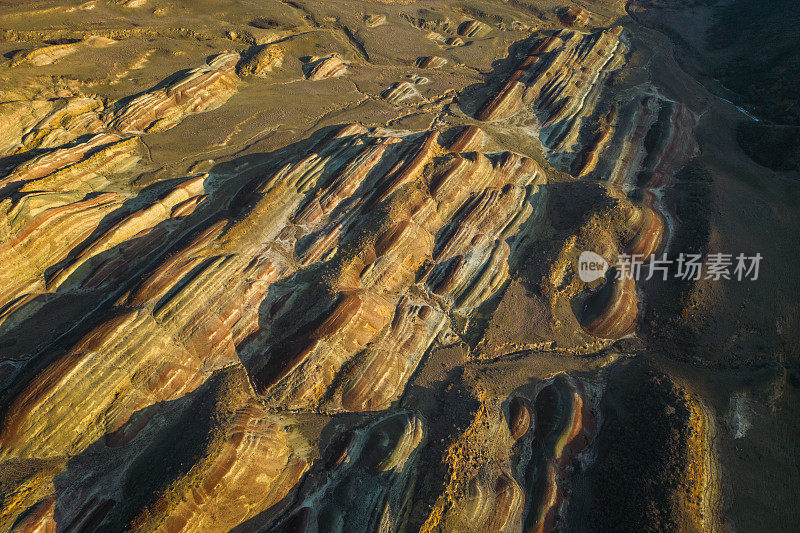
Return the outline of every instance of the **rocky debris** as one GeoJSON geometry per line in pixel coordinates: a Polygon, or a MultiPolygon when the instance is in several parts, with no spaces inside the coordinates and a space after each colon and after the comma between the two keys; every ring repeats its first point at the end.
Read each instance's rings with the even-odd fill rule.
{"type": "Polygon", "coordinates": [[[438,44],[444,44],[446,40],[446,38],[441,34],[437,32],[429,32],[426,34],[426,38],[438,44]]]}
{"type": "Polygon", "coordinates": [[[347,71],[347,65],[336,53],[327,57],[322,58],[309,62],[305,67],[307,79],[315,80],[320,80],[344,75],[347,71]]]}
{"type": "MultiPolygon", "coordinates": [[[[264,46],[276,43],[282,39],[290,36],[294,33],[290,30],[282,29],[276,29],[265,30],[260,28],[256,29],[252,28],[240,31],[228,30],[225,33],[225,37],[229,40],[246,44],[252,47],[264,46]]],[[[247,56],[247,50],[242,54],[247,56]]]]}
{"type": "Polygon", "coordinates": [[[520,21],[517,20],[513,20],[510,26],[511,30],[516,31],[525,31],[529,30],[529,26],[526,24],[520,21]]]}

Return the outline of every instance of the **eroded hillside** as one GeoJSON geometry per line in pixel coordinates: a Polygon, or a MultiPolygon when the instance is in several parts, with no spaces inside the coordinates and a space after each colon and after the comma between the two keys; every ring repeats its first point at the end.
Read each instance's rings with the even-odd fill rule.
{"type": "Polygon", "coordinates": [[[797,518],[799,362],[797,172],[762,162],[741,147],[741,131],[756,119],[708,91],[677,63],[669,36],[629,18],[624,2],[476,1],[458,2],[61,0],[0,4],[0,349],[0,531],[607,531],[682,531],[775,530],[797,518]],[[607,276],[586,283],[578,274],[578,257],[588,250],[613,265],[621,255],[647,262],[683,254],[760,254],[758,279],[676,279],[675,264],[658,276],[607,276]]]}

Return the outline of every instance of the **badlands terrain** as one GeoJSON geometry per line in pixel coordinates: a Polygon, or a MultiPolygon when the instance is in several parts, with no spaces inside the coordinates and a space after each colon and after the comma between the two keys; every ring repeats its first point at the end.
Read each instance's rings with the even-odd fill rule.
{"type": "Polygon", "coordinates": [[[0,5],[0,532],[135,531],[411,531],[791,531],[800,523],[800,195],[799,8],[796,1],[544,0],[361,1],[355,0],[1,0],[0,5]],[[577,275],[577,257],[590,250],[612,264],[619,255],[742,254],[762,257],[758,279],[677,279],[674,264],[665,279],[611,275],[586,283],[577,275]]]}

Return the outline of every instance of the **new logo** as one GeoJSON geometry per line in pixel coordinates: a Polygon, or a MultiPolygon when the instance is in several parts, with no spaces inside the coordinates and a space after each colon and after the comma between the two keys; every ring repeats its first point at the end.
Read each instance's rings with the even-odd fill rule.
{"type": "Polygon", "coordinates": [[[583,251],[578,258],[578,275],[580,280],[586,283],[589,283],[604,277],[609,267],[608,262],[600,255],[591,251],[583,251]]]}

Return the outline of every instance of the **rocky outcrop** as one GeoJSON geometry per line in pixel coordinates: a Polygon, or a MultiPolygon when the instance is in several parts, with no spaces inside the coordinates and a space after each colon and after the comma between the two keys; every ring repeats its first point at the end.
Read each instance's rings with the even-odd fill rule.
{"type": "Polygon", "coordinates": [[[35,66],[44,66],[49,65],[77,51],[78,45],[74,42],[65,42],[28,50],[24,50],[14,53],[9,60],[12,67],[24,62],[30,63],[35,66]]]}
{"type": "Polygon", "coordinates": [[[559,510],[565,498],[564,481],[567,467],[594,437],[596,423],[582,383],[563,376],[557,376],[554,380],[539,391],[534,402],[536,426],[534,430],[534,454],[527,467],[526,476],[528,483],[535,485],[528,490],[534,498],[529,505],[523,528],[528,531],[546,531],[557,527],[559,510]]]}
{"type": "Polygon", "coordinates": [[[413,414],[401,412],[381,419],[374,423],[352,430],[332,443],[326,451],[325,464],[299,497],[295,509],[277,526],[276,531],[335,531],[350,527],[360,530],[370,531],[386,527],[394,530],[401,529],[412,502],[408,497],[414,488],[418,470],[419,452],[426,439],[424,422],[413,414]]]}
{"type": "Polygon", "coordinates": [[[427,531],[438,530],[547,531],[565,524],[557,524],[569,504],[568,497],[579,456],[590,448],[596,435],[597,421],[594,413],[594,396],[587,393],[585,382],[563,375],[537,384],[533,403],[524,396],[517,396],[501,405],[498,398],[477,394],[479,404],[468,427],[452,441],[441,461],[447,470],[446,481],[423,527],[427,531]]]}
{"type": "MultiPolygon", "coordinates": [[[[357,127],[346,127],[318,146],[315,153],[261,180],[255,188],[265,194],[246,218],[226,227],[224,222],[208,228],[130,291],[125,306],[114,318],[100,324],[72,349],[58,357],[17,393],[11,403],[1,444],[7,457],[81,452],[89,443],[116,429],[137,412],[154,404],[183,397],[204,382],[211,371],[242,359],[255,386],[273,405],[295,409],[316,406],[359,411],[383,408],[397,398],[414,369],[446,324],[450,309],[466,313],[496,292],[507,277],[510,248],[506,241],[530,215],[541,172],[533,161],[509,153],[493,160],[478,154],[474,160],[441,153],[436,132],[404,138],[377,137],[357,127]],[[277,252],[288,245],[294,246],[301,261],[327,273],[310,282],[277,252]],[[84,390],[81,416],[51,410],[52,402],[84,390]],[[433,258],[425,286],[431,296],[407,294],[425,257],[433,258]],[[125,373],[108,373],[119,365],[148,378],[131,382],[125,373]],[[409,194],[412,186],[431,180],[431,191],[409,194]],[[457,275],[441,281],[455,260],[462,263],[457,275]],[[30,441],[28,434],[47,431],[45,440],[30,441]],[[285,229],[290,219],[297,229],[290,238],[285,229]],[[283,219],[270,207],[282,201],[283,219]],[[385,209],[394,214],[368,222],[385,209]],[[241,232],[255,224],[261,235],[241,232]],[[435,172],[429,165],[436,158],[441,159],[435,172]],[[273,189],[278,180],[290,188],[273,189]],[[274,283],[295,276],[295,283],[274,283]],[[165,346],[176,346],[166,358],[165,346]],[[338,209],[347,200],[349,210],[338,209]]],[[[139,264],[156,255],[170,228],[153,229],[169,219],[185,216],[203,198],[205,175],[185,180],[158,199],[116,219],[109,229],[93,232],[90,240],[64,247],[65,259],[54,261],[40,289],[92,289],[126,280],[139,264]]],[[[5,301],[13,301],[23,290],[30,300],[32,281],[17,279],[5,301]]],[[[76,160],[81,154],[52,155],[30,167],[38,169],[51,159],[76,160]]],[[[30,168],[20,170],[13,176],[33,178],[30,168]]]]}
{"type": "MultiPolygon", "coordinates": [[[[671,184],[673,175],[696,154],[697,148],[691,133],[698,119],[686,107],[662,97],[649,86],[637,87],[630,96],[611,102],[607,96],[613,80],[610,74],[624,66],[628,46],[619,26],[608,30],[588,33],[563,30],[555,35],[534,40],[524,58],[476,114],[477,119],[490,122],[507,121],[517,115],[529,113],[551,163],[577,177],[607,182],[612,196],[628,196],[621,203],[635,202],[620,211],[624,235],[612,248],[612,253],[599,251],[613,266],[619,253],[644,263],[667,246],[672,216],[659,200],[664,188],[671,184]]],[[[635,329],[638,312],[635,281],[629,278],[606,283],[592,291],[580,305],[584,309],[579,319],[587,333],[600,338],[621,338],[635,329]]]]}
{"type": "Polygon", "coordinates": [[[542,124],[544,144],[552,148],[566,144],[576,137],[583,117],[590,113],[607,74],[621,66],[627,48],[620,40],[622,27],[615,28],[591,34],[585,34],[564,30],[555,35],[539,39],[496,94],[483,107],[477,115],[478,119],[488,121],[502,120],[516,114],[529,102],[533,105],[542,124]]]}
{"type": "Polygon", "coordinates": [[[477,113],[479,120],[494,121],[508,119],[530,106],[540,126],[539,138],[549,151],[548,156],[554,163],[577,176],[606,179],[620,187],[627,185],[657,187],[664,184],[670,174],[682,167],[694,154],[696,147],[690,134],[697,118],[682,105],[665,99],[646,86],[622,104],[605,102],[604,93],[609,82],[609,74],[624,65],[627,48],[620,26],[606,31],[584,34],[565,30],[554,36],[542,38],[534,42],[529,52],[493,97],[489,99],[477,113]]]}
{"type": "Polygon", "coordinates": [[[243,77],[250,76],[267,77],[270,72],[283,64],[284,54],[280,48],[274,45],[263,45],[247,52],[249,53],[240,59],[236,66],[236,72],[238,76],[243,77]]]}
{"type": "Polygon", "coordinates": [[[584,9],[578,6],[563,7],[559,12],[559,18],[564,25],[569,26],[580,26],[585,25],[590,21],[591,15],[584,9]]]}
{"type": "Polygon", "coordinates": [[[709,427],[705,409],[697,398],[665,376],[642,364],[633,363],[616,368],[610,377],[600,408],[603,421],[597,436],[597,459],[587,468],[584,499],[593,503],[572,518],[576,524],[588,521],[602,527],[622,527],[646,530],[668,527],[701,532],[709,526],[707,514],[714,504],[714,468],[709,456],[709,427]],[[621,478],[616,476],[623,471],[628,473],[621,478]]]}
{"type": "Polygon", "coordinates": [[[397,82],[391,85],[391,86],[381,93],[381,97],[387,101],[395,104],[419,96],[419,93],[413,84],[406,81],[401,82],[397,82]]]}
{"type": "Polygon", "coordinates": [[[370,28],[374,28],[386,24],[386,16],[377,14],[366,14],[364,18],[365,25],[370,28]]]}
{"type": "Polygon", "coordinates": [[[418,67],[427,69],[431,69],[440,68],[447,64],[447,59],[437,56],[428,56],[419,58],[416,63],[418,67]]]}
{"type": "MultiPolygon", "coordinates": [[[[158,87],[134,98],[129,101],[119,102],[108,119],[108,127],[123,133],[135,133],[153,131],[161,131],[173,127],[188,115],[212,110],[220,106],[235,93],[237,80],[235,68],[240,58],[239,54],[231,53],[224,53],[215,57],[205,66],[193,70],[162,87],[158,87]]],[[[253,65],[252,70],[260,72],[263,66],[253,65]]],[[[256,63],[261,64],[261,59],[255,59],[256,63]]]]}
{"type": "Polygon", "coordinates": [[[337,54],[319,59],[306,66],[307,71],[306,78],[313,80],[320,80],[344,75],[347,71],[347,66],[337,54]]]}
{"type": "Polygon", "coordinates": [[[107,434],[104,445],[95,446],[94,459],[103,461],[106,466],[100,471],[93,470],[90,462],[74,459],[54,482],[60,494],[57,507],[47,497],[32,505],[31,510],[18,525],[24,531],[66,524],[73,528],[106,531],[133,528],[144,530],[182,530],[203,531],[228,529],[273,507],[287,496],[308,467],[307,448],[300,436],[284,429],[283,420],[268,413],[248,398],[245,374],[234,371],[225,371],[216,374],[194,395],[174,404],[158,404],[138,412],[116,431],[107,434]],[[155,418],[165,425],[163,433],[150,421],[155,418]]]}
{"type": "Polygon", "coordinates": [[[460,153],[476,151],[481,151],[485,138],[485,133],[479,127],[472,125],[464,128],[450,145],[448,149],[453,152],[460,153]]]}
{"type": "Polygon", "coordinates": [[[82,135],[102,132],[104,125],[101,115],[105,105],[101,98],[75,95],[49,99],[35,99],[0,103],[0,125],[2,125],[0,136],[0,154],[5,155],[35,148],[54,148],[74,140],[82,135]]]}
{"type": "Polygon", "coordinates": [[[459,25],[457,31],[458,35],[471,38],[478,38],[486,36],[491,30],[491,28],[482,22],[475,20],[468,20],[459,25]]]}
{"type": "MultiPolygon", "coordinates": [[[[0,181],[5,197],[0,203],[4,229],[0,235],[0,255],[19,266],[0,275],[0,328],[10,329],[41,307],[45,301],[39,297],[51,291],[94,289],[127,279],[135,270],[169,244],[170,222],[190,215],[205,198],[202,175],[184,179],[179,185],[164,189],[159,197],[149,200],[129,202],[130,198],[119,192],[119,186],[144,154],[144,147],[138,138],[111,133],[98,133],[83,141],[51,150],[16,167],[0,181]]],[[[16,150],[62,144],[88,132],[109,129],[165,129],[173,126],[188,114],[204,111],[219,105],[235,91],[233,67],[239,54],[214,58],[208,66],[194,70],[163,88],[152,91],[117,106],[117,110],[105,117],[101,100],[69,99],[55,111],[53,105],[39,110],[50,113],[33,125],[24,127],[14,145],[16,150]]]]}
{"type": "MultiPolygon", "coordinates": [[[[206,66],[194,69],[174,80],[164,82],[137,96],[123,99],[108,105],[101,98],[73,95],[45,100],[25,100],[0,103],[0,122],[3,132],[0,136],[0,155],[27,151],[36,148],[57,148],[84,135],[105,132],[127,134],[166,130],[175,126],[188,115],[212,110],[223,104],[236,92],[238,78],[234,70],[240,59],[239,54],[225,53],[213,57],[206,66]]],[[[250,70],[262,72],[263,68],[256,65],[259,54],[249,58],[255,62],[250,70]]]]}
{"type": "Polygon", "coordinates": [[[460,309],[465,313],[496,292],[508,273],[502,266],[511,251],[505,240],[531,215],[536,181],[541,179],[541,172],[533,161],[508,153],[493,161],[479,154],[474,161],[451,155],[439,156],[438,132],[407,138],[365,136],[353,127],[342,131],[312,167],[310,160],[282,171],[287,177],[301,171],[304,175],[331,158],[343,157],[348,146],[351,156],[334,166],[338,169],[312,194],[290,219],[301,229],[293,238],[302,264],[321,263],[327,282],[276,290],[263,332],[280,331],[280,336],[267,341],[265,351],[259,352],[253,339],[242,353],[257,386],[274,403],[300,408],[318,404],[324,396],[319,384],[333,384],[326,405],[353,410],[375,410],[393,400],[446,323],[448,309],[460,309]],[[475,248],[449,290],[442,288],[441,277],[456,256],[464,253],[470,238],[475,248]],[[431,295],[421,299],[410,292],[426,259],[430,257],[423,283],[431,295]],[[413,192],[416,184],[430,182],[430,192],[413,192]],[[390,213],[373,220],[370,214],[386,210],[390,213]],[[348,210],[339,208],[345,200],[348,210]]]}
{"type": "Polygon", "coordinates": [[[35,296],[45,291],[48,281],[46,272],[67,258],[72,250],[92,235],[103,219],[122,208],[125,198],[120,193],[102,191],[108,183],[108,176],[127,170],[139,160],[142,146],[134,139],[124,139],[116,135],[100,134],[79,145],[50,152],[21,165],[0,182],[5,190],[15,190],[16,197],[7,198],[0,202],[0,215],[3,221],[0,249],[0,256],[17,267],[0,273],[0,296],[4,319],[33,300],[35,296]]]}

